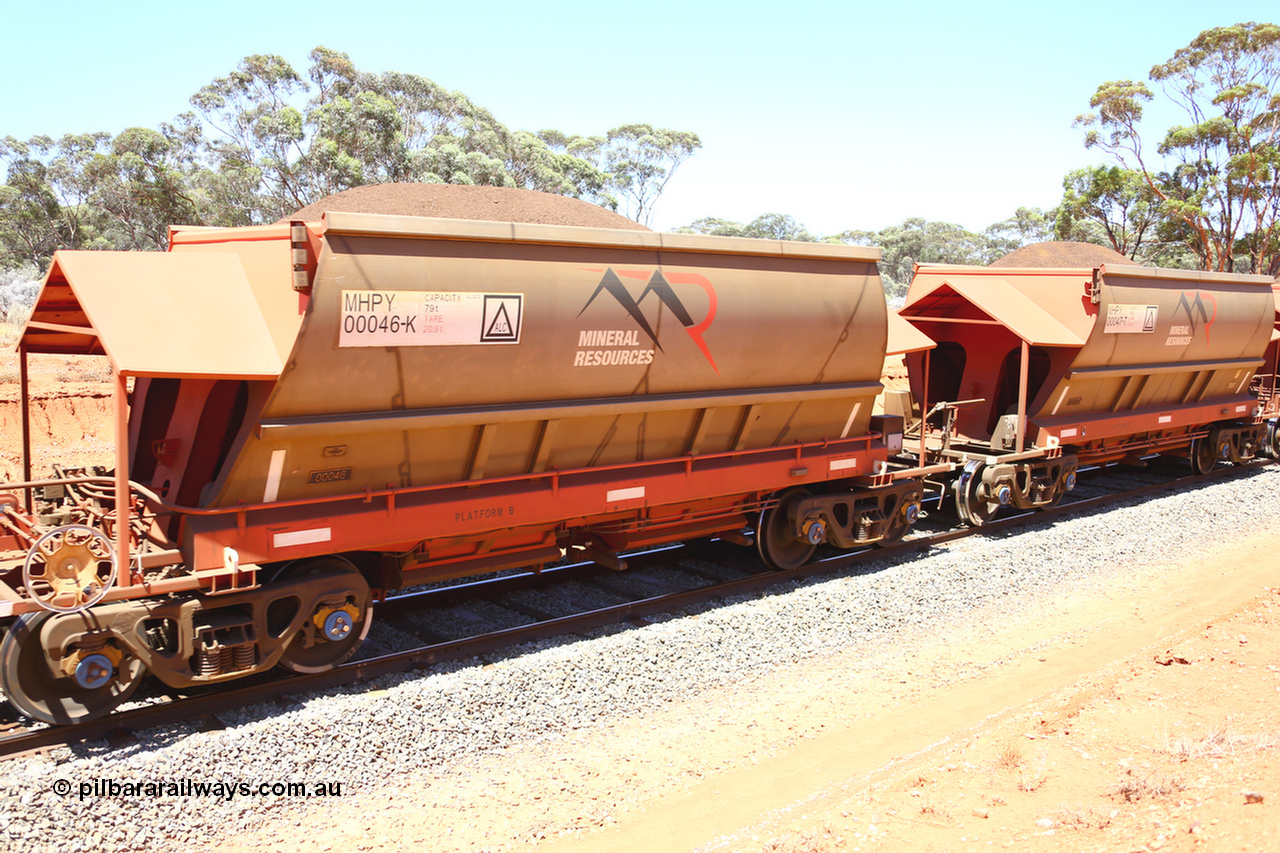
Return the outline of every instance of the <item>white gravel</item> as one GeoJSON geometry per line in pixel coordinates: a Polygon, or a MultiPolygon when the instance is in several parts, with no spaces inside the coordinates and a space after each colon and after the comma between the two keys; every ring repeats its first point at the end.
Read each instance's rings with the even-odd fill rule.
{"type": "Polygon", "coordinates": [[[1028,602],[1059,590],[1079,590],[1210,541],[1274,527],[1280,518],[1280,468],[1268,467],[1168,497],[1136,501],[1107,512],[1032,526],[1023,532],[965,539],[920,556],[894,558],[818,581],[785,585],[767,594],[700,608],[696,618],[674,617],[592,639],[541,642],[517,649],[490,667],[476,661],[445,666],[431,675],[393,675],[377,682],[298,698],[303,704],[284,712],[275,703],[223,715],[226,730],[199,733],[180,726],[149,732],[139,744],[113,749],[101,743],[7,763],[0,789],[1,838],[14,850],[175,849],[193,841],[249,832],[275,810],[299,801],[281,796],[78,795],[82,783],[209,783],[339,782],[344,797],[372,788],[399,774],[457,763],[484,751],[557,734],[684,699],[700,691],[740,682],[797,661],[851,649],[863,652],[868,670],[911,651],[923,631],[958,623],[977,606],[1020,612],[1028,602]],[[56,793],[58,780],[70,782],[70,795],[56,793]]]}

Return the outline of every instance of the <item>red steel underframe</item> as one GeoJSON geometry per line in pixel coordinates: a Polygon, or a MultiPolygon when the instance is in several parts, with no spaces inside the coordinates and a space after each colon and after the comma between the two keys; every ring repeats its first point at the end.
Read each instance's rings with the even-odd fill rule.
{"type": "Polygon", "coordinates": [[[1174,408],[1151,407],[1119,413],[1091,413],[1032,419],[1029,425],[1036,430],[1035,448],[1021,453],[994,452],[969,452],[964,458],[987,458],[990,464],[1007,461],[1022,461],[1055,455],[1058,449],[1070,448],[1082,464],[1090,464],[1139,452],[1159,452],[1184,445],[1193,438],[1207,433],[1206,426],[1216,421],[1241,419],[1254,422],[1258,420],[1259,401],[1250,395],[1237,395],[1201,404],[1191,404],[1174,408]],[[1130,438],[1149,433],[1158,435],[1134,441],[1130,438]]]}
{"type": "MultiPolygon", "coordinates": [[[[793,486],[855,477],[869,484],[889,455],[878,432],[844,439],[655,461],[407,488],[394,487],[323,498],[217,508],[160,507],[161,511],[183,514],[189,529],[183,549],[196,576],[145,583],[128,542],[130,501],[117,501],[116,545],[120,568],[116,584],[103,601],[127,599],[207,587],[224,571],[227,547],[235,550],[239,564],[281,561],[358,550],[408,551],[423,539],[483,541],[505,535],[546,540],[558,531],[580,526],[628,523],[632,527],[679,525],[686,515],[695,522],[719,515],[730,519],[750,499],[793,486]]],[[[116,495],[128,494],[127,468],[128,450],[127,420],[117,416],[116,495]]],[[[117,411],[127,416],[125,379],[119,376],[116,388],[117,411]]],[[[39,608],[33,602],[11,602],[14,615],[39,608]]],[[[890,478],[882,475],[875,483],[887,483],[890,478]]]]}
{"type": "Polygon", "coordinates": [[[1150,432],[1166,432],[1177,429],[1193,428],[1224,419],[1254,419],[1258,401],[1250,395],[1242,394],[1201,404],[1164,408],[1154,407],[1117,413],[1092,413],[1084,415],[1070,415],[1033,419],[1032,424],[1039,429],[1037,444],[1043,444],[1053,438],[1060,445],[1082,444],[1150,432]]]}
{"type": "Polygon", "coordinates": [[[192,569],[199,571],[224,566],[224,547],[235,548],[242,563],[259,563],[309,557],[351,550],[407,550],[421,540],[482,539],[505,532],[558,530],[608,522],[631,521],[638,525],[681,522],[681,511],[690,511],[696,519],[717,508],[727,516],[745,499],[787,487],[869,475],[889,457],[878,432],[854,438],[674,459],[409,488],[389,488],[344,496],[209,509],[185,510],[192,569]]]}

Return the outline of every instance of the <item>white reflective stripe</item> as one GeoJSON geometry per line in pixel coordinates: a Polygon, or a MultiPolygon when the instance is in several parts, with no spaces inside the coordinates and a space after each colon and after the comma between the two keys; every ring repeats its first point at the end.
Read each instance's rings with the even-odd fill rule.
{"type": "Polygon", "coordinates": [[[606,493],[606,502],[610,503],[642,498],[644,498],[646,491],[644,486],[639,486],[630,488],[611,490],[606,493]]]}
{"type": "Polygon", "coordinates": [[[331,527],[319,528],[278,533],[273,535],[273,547],[277,548],[331,541],[331,527]]]}
{"type": "Polygon", "coordinates": [[[7,617],[12,615],[14,603],[10,601],[0,601],[0,617],[7,617]]]}
{"type": "Polygon", "coordinates": [[[1056,415],[1062,402],[1065,397],[1070,385],[1064,387],[1050,415],[1056,415]]]}
{"type": "Polygon", "coordinates": [[[852,469],[857,467],[858,458],[851,458],[831,460],[829,464],[829,471],[838,471],[852,469]]]}
{"type": "Polygon", "coordinates": [[[280,481],[282,476],[286,451],[282,449],[272,452],[263,498],[264,503],[273,502],[277,499],[280,481]]]}
{"type": "Polygon", "coordinates": [[[845,438],[848,436],[856,417],[861,407],[861,402],[857,402],[853,407],[847,420],[840,437],[845,438]]]}
{"type": "Polygon", "coordinates": [[[1172,423],[1172,415],[1163,415],[1158,417],[1158,423],[1163,424],[1172,423]]]}
{"type": "Polygon", "coordinates": [[[1059,438],[1067,438],[1076,436],[1079,431],[1075,428],[1061,430],[1059,434],[1059,438]]]}
{"type": "Polygon", "coordinates": [[[1246,405],[1237,405],[1235,412],[1240,413],[1245,412],[1247,407],[1246,405]]]}

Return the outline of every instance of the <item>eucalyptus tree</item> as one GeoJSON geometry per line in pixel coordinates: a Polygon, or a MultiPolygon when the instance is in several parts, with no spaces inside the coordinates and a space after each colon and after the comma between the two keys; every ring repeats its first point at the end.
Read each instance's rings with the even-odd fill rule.
{"type": "Polygon", "coordinates": [[[1278,272],[1280,252],[1280,25],[1250,22],[1205,30],[1167,61],[1151,68],[1149,79],[1160,86],[1166,97],[1186,114],[1188,121],[1168,129],[1152,154],[1142,134],[1143,105],[1155,99],[1147,84],[1127,79],[1101,84],[1089,103],[1094,112],[1080,115],[1075,122],[1086,130],[1085,145],[1108,153],[1120,166],[1140,174],[1158,205],[1165,233],[1183,241],[1206,270],[1232,270],[1238,255],[1250,270],[1278,272]]]}
{"type": "Polygon", "coordinates": [[[45,267],[57,248],[165,249],[170,224],[239,226],[273,222],[329,194],[359,186],[389,182],[439,182],[517,187],[585,199],[616,210],[622,198],[634,218],[646,220],[675,170],[700,144],[695,134],[636,124],[615,128],[602,136],[572,136],[556,131],[511,131],[486,109],[420,75],[400,72],[372,73],[359,69],[345,53],[317,46],[304,76],[279,55],[261,54],[246,57],[228,74],[215,78],[191,97],[193,109],[154,129],[131,127],[117,135],[94,133],[0,139],[0,268],[45,267]]]}
{"type": "Polygon", "coordinates": [[[1053,226],[1056,239],[1108,244],[1118,253],[1137,260],[1140,252],[1158,239],[1157,233],[1159,201],[1141,172],[1116,166],[1099,165],[1072,170],[1063,179],[1064,195],[1057,209],[1053,226]]]}
{"type": "Polygon", "coordinates": [[[288,62],[277,55],[246,56],[231,73],[214,79],[192,96],[191,102],[213,133],[206,140],[207,154],[215,170],[229,176],[239,186],[227,187],[229,195],[253,198],[256,202],[249,214],[253,221],[272,221],[315,200],[310,181],[301,166],[308,149],[304,112],[296,103],[297,97],[309,87],[288,62]]]}
{"type": "Polygon", "coordinates": [[[603,169],[609,176],[609,184],[619,194],[628,217],[646,226],[650,223],[654,206],[679,166],[702,145],[697,133],[655,127],[650,124],[637,123],[620,126],[609,130],[600,153],[603,169]]]}
{"type": "Polygon", "coordinates": [[[101,225],[105,239],[116,249],[166,250],[168,243],[168,229],[171,224],[207,224],[212,220],[208,203],[202,204],[194,178],[198,168],[196,161],[198,151],[180,129],[164,123],[159,130],[136,127],[127,129],[111,140],[105,151],[94,156],[87,169],[92,185],[92,205],[104,218],[101,225]]]}
{"type": "Polygon", "coordinates": [[[373,73],[360,70],[345,53],[319,46],[311,52],[306,80],[279,56],[248,56],[232,74],[214,80],[191,99],[211,133],[206,152],[221,180],[217,184],[221,198],[250,195],[260,200],[254,219],[267,222],[329,194],[362,185],[392,182],[432,182],[517,187],[584,198],[617,207],[606,186],[612,178],[585,153],[608,160],[608,152],[553,131],[542,134],[511,130],[461,92],[451,91],[420,75],[400,72],[373,73]]]}
{"type": "Polygon", "coordinates": [[[68,134],[56,139],[41,134],[23,142],[10,136],[0,140],[0,161],[5,164],[5,182],[0,188],[0,266],[7,267],[30,264],[43,268],[57,249],[103,248],[106,244],[102,236],[103,216],[94,204],[94,181],[91,165],[109,143],[110,134],[100,133],[68,134]]]}
{"type": "Polygon", "coordinates": [[[848,230],[833,236],[830,240],[847,244],[879,247],[883,251],[879,269],[887,293],[898,298],[905,294],[917,263],[986,264],[1005,253],[1002,247],[993,245],[990,236],[969,231],[956,224],[931,221],[916,217],[906,219],[901,225],[887,227],[879,231],[848,230]]]}
{"type": "Polygon", "coordinates": [[[1053,211],[1047,213],[1036,207],[1019,207],[1011,217],[988,227],[983,233],[987,243],[982,262],[989,263],[1022,246],[1054,239],[1054,227],[1053,220],[1057,213],[1053,211]]]}
{"type": "Polygon", "coordinates": [[[765,213],[745,224],[721,218],[704,217],[675,230],[680,233],[690,233],[749,238],[789,240],[807,242],[816,242],[820,239],[814,235],[791,215],[778,213],[765,213]]]}

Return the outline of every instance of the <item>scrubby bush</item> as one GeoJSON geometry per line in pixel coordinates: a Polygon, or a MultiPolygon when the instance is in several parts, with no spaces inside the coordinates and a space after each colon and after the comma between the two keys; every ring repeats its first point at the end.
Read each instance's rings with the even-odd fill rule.
{"type": "Polygon", "coordinates": [[[0,269],[0,321],[12,324],[24,323],[39,292],[40,286],[40,273],[34,266],[24,266],[10,269],[0,269]]]}

